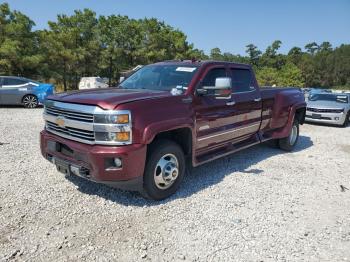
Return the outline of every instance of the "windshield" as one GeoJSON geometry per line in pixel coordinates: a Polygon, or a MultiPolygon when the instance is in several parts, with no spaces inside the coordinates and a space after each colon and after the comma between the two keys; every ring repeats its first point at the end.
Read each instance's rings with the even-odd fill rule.
{"type": "Polygon", "coordinates": [[[128,78],[121,83],[119,87],[126,89],[144,89],[155,90],[170,91],[174,88],[181,89],[186,89],[191,81],[198,67],[196,66],[159,65],[150,65],[142,68],[133,74],[128,78]]]}
{"type": "Polygon", "coordinates": [[[313,95],[309,96],[309,101],[331,101],[341,103],[348,103],[349,99],[350,98],[346,95],[327,94],[326,94],[311,94],[313,95]]]}

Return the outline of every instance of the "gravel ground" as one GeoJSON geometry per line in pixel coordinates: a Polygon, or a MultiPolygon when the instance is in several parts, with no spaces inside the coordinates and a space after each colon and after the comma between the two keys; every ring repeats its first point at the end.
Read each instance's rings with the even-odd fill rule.
{"type": "Polygon", "coordinates": [[[37,261],[112,261],[172,261],[177,260],[200,261],[350,261],[350,189],[349,167],[350,163],[350,128],[307,125],[301,126],[301,136],[295,153],[286,153],[263,145],[251,148],[200,167],[187,176],[179,192],[166,201],[156,202],[145,200],[135,193],[126,192],[91,183],[76,177],[66,178],[55,170],[54,166],[42,158],[39,151],[39,131],[43,128],[42,109],[28,110],[20,108],[0,108],[0,260],[37,261]]]}

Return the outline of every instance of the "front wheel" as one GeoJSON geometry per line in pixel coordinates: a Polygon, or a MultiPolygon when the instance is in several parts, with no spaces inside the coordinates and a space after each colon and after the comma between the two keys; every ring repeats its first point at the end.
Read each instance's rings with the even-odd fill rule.
{"type": "Polygon", "coordinates": [[[290,136],[280,139],[279,138],[278,144],[281,149],[289,152],[292,151],[297,143],[299,136],[299,121],[296,119],[295,118],[289,135],[290,136]]]}
{"type": "Polygon", "coordinates": [[[184,176],[185,170],[185,159],[184,154],[180,146],[172,141],[163,139],[154,142],[150,146],[144,175],[143,190],[142,194],[148,198],[155,200],[161,200],[166,198],[175,193],[179,187],[184,176]]]}
{"type": "Polygon", "coordinates": [[[38,105],[38,100],[36,96],[32,95],[26,95],[23,99],[22,101],[25,108],[36,108],[38,105]]]}

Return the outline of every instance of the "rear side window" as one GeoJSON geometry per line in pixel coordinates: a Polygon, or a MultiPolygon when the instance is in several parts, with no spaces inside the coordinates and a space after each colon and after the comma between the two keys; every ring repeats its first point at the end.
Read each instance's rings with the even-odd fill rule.
{"type": "Polygon", "coordinates": [[[202,86],[215,86],[215,82],[216,78],[222,77],[226,77],[226,72],[225,68],[216,68],[212,69],[207,73],[202,82],[202,86]]]}
{"type": "Polygon", "coordinates": [[[251,71],[246,69],[231,69],[232,79],[232,88],[234,93],[239,92],[244,92],[251,91],[254,90],[250,88],[251,86],[252,78],[251,71]]]}
{"type": "Polygon", "coordinates": [[[27,83],[27,81],[19,79],[11,78],[4,78],[3,83],[3,85],[22,85],[27,83]]]}

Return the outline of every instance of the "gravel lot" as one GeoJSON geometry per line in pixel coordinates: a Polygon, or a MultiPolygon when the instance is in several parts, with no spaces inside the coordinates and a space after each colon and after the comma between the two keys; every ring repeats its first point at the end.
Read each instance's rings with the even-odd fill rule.
{"type": "Polygon", "coordinates": [[[42,158],[39,149],[39,131],[43,128],[42,109],[28,110],[20,108],[2,108],[0,115],[0,260],[53,261],[89,261],[93,259],[100,261],[170,261],[177,260],[200,261],[225,261],[229,260],[250,261],[350,261],[350,189],[350,149],[350,127],[344,128],[310,125],[302,125],[300,139],[296,152],[288,153],[261,145],[199,167],[186,177],[185,182],[178,193],[166,201],[156,202],[145,200],[136,193],[126,192],[91,183],[76,177],[66,178],[55,170],[54,166],[42,158]],[[341,191],[341,185],[347,187],[341,191]]]}

